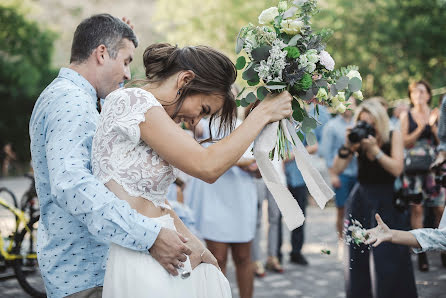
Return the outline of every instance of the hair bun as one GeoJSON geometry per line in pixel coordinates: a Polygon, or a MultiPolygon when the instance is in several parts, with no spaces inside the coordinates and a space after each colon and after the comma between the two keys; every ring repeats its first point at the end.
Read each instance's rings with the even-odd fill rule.
{"type": "Polygon", "coordinates": [[[143,59],[145,70],[146,77],[149,79],[156,77],[158,73],[162,72],[163,70],[168,69],[170,65],[175,59],[179,51],[179,48],[168,43],[157,43],[151,45],[146,48],[143,55],[143,59]]]}

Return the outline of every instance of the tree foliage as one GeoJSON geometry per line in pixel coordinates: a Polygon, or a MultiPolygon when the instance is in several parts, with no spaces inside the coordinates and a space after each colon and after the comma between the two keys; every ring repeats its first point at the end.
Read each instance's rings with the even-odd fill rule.
{"type": "Polygon", "coordinates": [[[34,22],[26,19],[17,7],[0,5],[0,51],[0,97],[2,101],[2,107],[0,111],[0,130],[1,142],[12,142],[21,160],[29,160],[29,138],[28,129],[29,119],[35,102],[40,93],[45,87],[56,75],[55,71],[51,69],[51,57],[55,35],[49,31],[42,29],[34,22]]]}
{"type": "Polygon", "coordinates": [[[337,63],[358,65],[361,73],[365,77],[364,84],[366,96],[380,95],[390,100],[406,97],[408,81],[422,78],[431,82],[434,87],[444,86],[446,74],[446,36],[444,32],[446,16],[446,8],[442,1],[436,0],[366,0],[360,1],[336,0],[327,2],[325,7],[316,18],[318,26],[333,28],[335,34],[328,43],[328,49],[333,55],[337,63]]]}
{"type": "MultiPolygon", "coordinates": [[[[407,87],[410,80],[425,78],[435,87],[445,86],[446,68],[446,34],[444,34],[446,15],[446,0],[364,0],[360,1],[344,0],[335,0],[325,1],[319,0],[320,13],[314,17],[312,26],[316,29],[329,28],[334,29],[334,36],[329,40],[327,49],[335,59],[337,67],[353,64],[358,66],[364,80],[365,96],[381,95],[391,100],[407,96],[407,87]]],[[[233,0],[217,1],[185,0],[157,0],[155,15],[158,33],[170,42],[182,45],[207,44],[223,51],[235,60],[234,50],[236,37],[240,28],[251,22],[255,23],[262,10],[277,5],[278,1],[233,0]]]]}

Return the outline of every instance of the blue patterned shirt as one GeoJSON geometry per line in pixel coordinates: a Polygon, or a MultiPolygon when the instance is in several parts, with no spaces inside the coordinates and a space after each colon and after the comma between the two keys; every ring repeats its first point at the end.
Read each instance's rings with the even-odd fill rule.
{"type": "Polygon", "coordinates": [[[105,271],[105,263],[110,242],[135,250],[147,252],[154,242],[160,230],[160,226],[152,220],[139,214],[129,206],[127,202],[119,199],[111,192],[92,174],[90,161],[92,141],[100,115],[96,109],[97,95],[92,85],[78,73],[68,68],[62,68],[57,78],[42,92],[35,105],[30,122],[31,151],[41,215],[38,231],[37,250],[39,264],[46,288],[48,297],[63,297],[90,288],[102,285],[105,271]]]}

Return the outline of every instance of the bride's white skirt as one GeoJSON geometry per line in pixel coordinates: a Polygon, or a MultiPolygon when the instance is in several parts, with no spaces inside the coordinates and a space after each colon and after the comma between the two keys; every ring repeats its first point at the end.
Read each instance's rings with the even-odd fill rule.
{"type": "MultiPolygon", "coordinates": [[[[214,266],[209,264],[203,263],[197,266],[192,272],[189,278],[183,279],[179,276],[173,276],[166,271],[151,255],[145,253],[132,250],[113,244],[110,248],[107,264],[103,288],[103,297],[110,298],[124,298],[128,297],[137,298],[177,298],[225,298],[232,297],[229,283],[225,276],[214,266]]],[[[169,214],[155,219],[159,220],[163,227],[174,229],[173,219],[169,214]]],[[[185,264],[184,268],[190,267],[189,258],[185,264]]]]}

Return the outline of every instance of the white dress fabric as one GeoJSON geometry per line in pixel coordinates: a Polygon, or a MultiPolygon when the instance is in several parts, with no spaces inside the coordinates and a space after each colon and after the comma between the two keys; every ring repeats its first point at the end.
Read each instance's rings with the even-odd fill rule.
{"type": "MultiPolygon", "coordinates": [[[[157,153],[140,139],[140,133],[139,124],[145,120],[145,113],[152,107],[161,106],[152,94],[139,88],[130,88],[113,91],[106,99],[101,113],[100,122],[93,140],[92,153],[92,166],[93,174],[99,178],[104,184],[112,180],[120,184],[129,195],[136,197],[142,197],[163,208],[170,208],[165,202],[169,186],[175,179],[178,171],[161,158],[157,153]]],[[[165,297],[180,298],[231,297],[229,283],[223,274],[213,265],[202,263],[193,270],[189,278],[182,279],[180,275],[172,277],[149,253],[131,250],[112,243],[107,262],[103,288],[103,297],[130,297],[139,298],[165,297]]],[[[169,214],[156,219],[162,227],[176,230],[173,219],[169,214]]],[[[190,268],[190,263],[188,259],[184,264],[185,269],[190,268]]]]}

